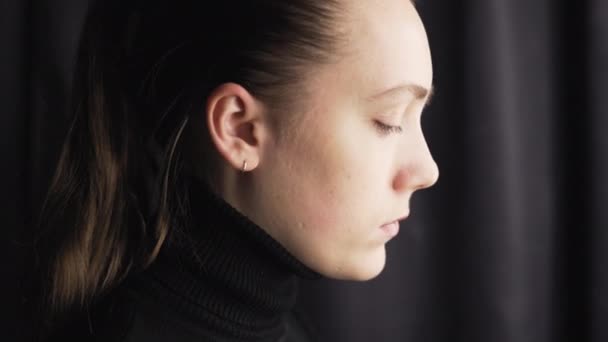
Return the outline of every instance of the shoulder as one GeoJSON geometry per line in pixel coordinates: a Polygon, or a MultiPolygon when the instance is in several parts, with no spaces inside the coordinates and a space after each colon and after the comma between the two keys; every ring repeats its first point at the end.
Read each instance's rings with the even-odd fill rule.
{"type": "MultiPolygon", "coordinates": [[[[139,302],[136,308],[132,326],[129,331],[128,338],[124,342],[137,342],[141,341],[152,342],[170,341],[191,342],[204,340],[209,341],[229,341],[219,337],[214,333],[206,330],[204,326],[199,326],[194,323],[182,318],[168,310],[160,311],[158,306],[139,302]]],[[[278,341],[258,341],[261,342],[318,342],[317,334],[316,330],[304,314],[299,311],[290,311],[285,317],[284,321],[285,325],[285,334],[283,338],[278,341]]],[[[232,342],[236,342],[236,340],[229,339],[232,342]]]]}
{"type": "Polygon", "coordinates": [[[129,304],[119,293],[105,298],[99,301],[89,308],[74,311],[53,325],[52,330],[42,340],[45,342],[66,341],[77,340],[75,341],[108,342],[120,342],[124,341],[132,324],[133,317],[133,313],[129,304]]]}
{"type": "MultiPolygon", "coordinates": [[[[94,308],[85,312],[73,315],[71,319],[54,331],[53,335],[45,341],[61,341],[74,340],[78,341],[131,342],[163,342],[168,341],[191,342],[204,340],[209,341],[225,341],[215,334],[161,306],[154,300],[132,291],[118,291],[96,304],[94,308]]],[[[318,342],[317,332],[306,315],[298,310],[293,310],[284,316],[285,332],[284,337],[278,341],[259,341],[262,342],[318,342]]]]}
{"type": "Polygon", "coordinates": [[[140,299],[131,292],[122,289],[114,292],[105,299],[98,302],[89,310],[83,310],[77,313],[73,313],[60,324],[56,325],[48,336],[42,340],[45,342],[83,341],[92,342],[161,342],[170,341],[189,342],[202,340],[191,333],[191,327],[184,326],[169,312],[140,299]]]}

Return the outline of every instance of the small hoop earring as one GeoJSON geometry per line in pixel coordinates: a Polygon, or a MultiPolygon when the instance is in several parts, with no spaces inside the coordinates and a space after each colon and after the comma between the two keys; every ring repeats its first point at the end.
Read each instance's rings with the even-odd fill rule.
{"type": "Polygon", "coordinates": [[[246,172],[247,162],[247,160],[244,160],[242,170],[244,172],[246,172]]]}

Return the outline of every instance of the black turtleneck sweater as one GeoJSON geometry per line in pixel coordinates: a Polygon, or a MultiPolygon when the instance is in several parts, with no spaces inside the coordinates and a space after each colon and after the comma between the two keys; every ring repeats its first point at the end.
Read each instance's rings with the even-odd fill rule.
{"type": "Polygon", "coordinates": [[[287,342],[314,341],[313,333],[303,317],[293,310],[297,295],[298,277],[315,278],[320,276],[301,263],[266,232],[201,183],[193,183],[190,192],[191,219],[185,230],[174,232],[170,243],[166,243],[155,262],[144,272],[132,277],[75,323],[67,325],[64,331],[56,336],[64,337],[77,335],[88,341],[168,341],[175,342],[206,341],[278,341],[287,342]]]}

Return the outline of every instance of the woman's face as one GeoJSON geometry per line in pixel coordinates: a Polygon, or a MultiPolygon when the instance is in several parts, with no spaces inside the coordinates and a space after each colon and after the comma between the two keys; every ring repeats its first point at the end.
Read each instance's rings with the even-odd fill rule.
{"type": "Polygon", "coordinates": [[[421,127],[421,115],[428,97],[427,92],[432,86],[432,68],[429,47],[424,27],[413,5],[408,0],[387,0],[383,1],[361,1],[352,7],[349,25],[351,32],[350,54],[338,63],[319,70],[309,85],[312,90],[310,109],[300,118],[290,139],[267,139],[257,168],[250,173],[255,200],[248,203],[247,214],[307,266],[328,277],[355,280],[367,280],[379,274],[385,265],[385,244],[394,236],[380,226],[408,215],[413,191],[431,186],[438,180],[438,169],[428,149],[421,127]],[[391,131],[382,130],[381,124],[402,127],[391,131]]]}

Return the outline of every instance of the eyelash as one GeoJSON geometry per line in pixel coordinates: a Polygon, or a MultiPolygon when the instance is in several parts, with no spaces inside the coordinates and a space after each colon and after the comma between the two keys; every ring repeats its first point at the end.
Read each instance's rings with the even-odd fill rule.
{"type": "Polygon", "coordinates": [[[400,133],[404,130],[401,126],[393,126],[385,124],[379,121],[374,121],[377,128],[381,134],[386,135],[393,133],[400,133]]]}

